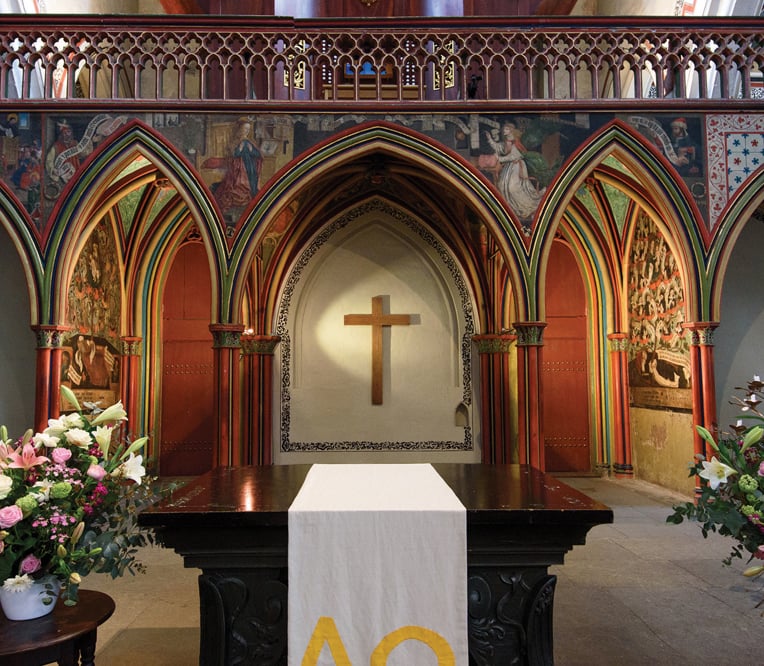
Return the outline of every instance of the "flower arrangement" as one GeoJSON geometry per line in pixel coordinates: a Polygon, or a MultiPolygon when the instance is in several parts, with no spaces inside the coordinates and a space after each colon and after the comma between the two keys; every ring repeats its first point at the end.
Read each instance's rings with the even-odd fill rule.
{"type": "Polygon", "coordinates": [[[113,579],[124,574],[146,571],[144,565],[136,559],[138,547],[154,543],[153,532],[137,525],[137,513],[161,496],[153,477],[147,477],[141,452],[147,441],[145,436],[128,443],[120,436],[121,426],[127,419],[121,401],[103,410],[91,404],[89,415],[84,415],[72,391],[63,385],[60,390],[76,411],[48,421],[48,428],[36,435],[30,430],[15,442],[9,439],[5,426],[0,427],[0,582],[5,590],[21,590],[29,588],[34,580],[50,573],[58,580],[65,603],[72,605],[77,602],[78,587],[83,577],[92,572],[109,573],[113,579]]]}
{"type": "MultiPolygon", "coordinates": [[[[699,520],[704,538],[710,531],[731,537],[735,542],[728,557],[722,561],[729,566],[734,558],[742,558],[746,555],[749,563],[752,559],[764,560],[764,491],[764,415],[758,408],[763,399],[764,385],[756,375],[747,385],[736,389],[744,392],[743,397],[735,396],[730,403],[740,407],[741,415],[730,433],[722,433],[726,437],[717,439],[704,427],[696,426],[697,431],[713,451],[710,462],[699,454],[690,466],[690,476],[697,476],[700,480],[696,501],[674,506],[674,513],[667,518],[667,522],[680,524],[685,518],[699,520]]],[[[754,577],[764,573],[764,563],[747,568],[744,572],[745,576],[754,577]]]]}

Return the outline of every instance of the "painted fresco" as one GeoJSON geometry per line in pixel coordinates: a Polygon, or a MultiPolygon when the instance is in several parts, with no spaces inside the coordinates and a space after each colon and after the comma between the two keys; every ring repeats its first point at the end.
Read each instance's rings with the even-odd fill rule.
{"type": "MultiPolygon", "coordinates": [[[[243,116],[155,113],[134,116],[163,134],[189,161],[213,193],[219,205],[229,234],[256,194],[273,175],[296,156],[341,131],[371,120],[383,120],[407,126],[456,151],[493,183],[528,234],[539,204],[564,161],[601,127],[615,117],[611,114],[484,115],[410,114],[388,115],[344,114],[255,114],[243,116]]],[[[0,157],[3,166],[2,177],[41,229],[62,191],[89,155],[110,135],[131,119],[124,115],[92,114],[46,115],[24,113],[0,114],[0,157]]],[[[619,116],[658,148],[685,182],[701,212],[708,211],[703,117],[697,116],[640,116],[619,116]]]]}
{"type": "MultiPolygon", "coordinates": [[[[422,114],[387,116],[355,114],[309,115],[190,116],[182,114],[152,114],[136,117],[154,127],[183,152],[215,195],[228,226],[232,226],[265,182],[292,158],[342,130],[376,118],[399,123],[427,135],[465,157],[494,184],[527,230],[540,202],[564,160],[597,129],[613,118],[609,114],[505,115],[481,115],[459,116],[422,114]]],[[[105,138],[127,122],[128,116],[90,115],[49,116],[44,125],[44,138],[39,115],[14,113],[0,116],[4,178],[37,221],[45,216],[83,162],[105,138]]],[[[703,199],[705,176],[700,118],[629,116],[625,119],[659,147],[690,187],[697,200],[703,199]]]]}
{"type": "Polygon", "coordinates": [[[47,144],[44,161],[45,169],[45,177],[43,193],[46,201],[53,202],[59,197],[63,189],[76,174],[81,165],[103,140],[125,123],[127,119],[125,116],[113,116],[106,114],[100,114],[93,116],[56,117],[48,120],[47,137],[51,137],[47,144]]]}
{"type": "Polygon", "coordinates": [[[637,222],[629,260],[628,286],[630,323],[629,374],[632,402],[634,406],[691,409],[689,339],[682,327],[684,322],[685,295],[678,265],[662,234],[650,218],[642,211],[637,222]]]}
{"type": "Polygon", "coordinates": [[[68,297],[68,320],[73,330],[63,343],[62,382],[73,390],[80,402],[98,402],[102,408],[113,404],[118,399],[119,383],[119,350],[121,299],[119,267],[115,237],[107,223],[101,222],[88,239],[77,261],[70,285],[68,297]]]}
{"type": "Polygon", "coordinates": [[[626,117],[627,123],[651,141],[673,166],[680,178],[684,180],[695,202],[703,214],[707,219],[708,203],[707,197],[705,132],[702,118],[698,116],[680,115],[667,116],[661,115],[651,116],[635,115],[626,117]]]}
{"type": "Polygon", "coordinates": [[[35,225],[39,228],[43,218],[41,202],[41,183],[43,175],[42,139],[40,116],[36,114],[14,112],[0,115],[0,163],[2,167],[2,179],[19,200],[32,219],[35,225]]]}

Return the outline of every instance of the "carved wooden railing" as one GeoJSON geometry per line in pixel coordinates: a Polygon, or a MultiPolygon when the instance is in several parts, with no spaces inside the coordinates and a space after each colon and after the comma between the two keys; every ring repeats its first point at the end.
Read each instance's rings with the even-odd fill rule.
{"type": "Polygon", "coordinates": [[[20,16],[5,15],[0,30],[0,100],[6,108],[36,104],[87,108],[125,106],[214,108],[239,106],[327,108],[343,105],[442,107],[444,101],[479,108],[506,108],[508,103],[553,109],[616,108],[648,103],[666,108],[759,106],[764,72],[764,23],[761,19],[551,18],[344,20],[304,20],[242,17],[20,16]]]}

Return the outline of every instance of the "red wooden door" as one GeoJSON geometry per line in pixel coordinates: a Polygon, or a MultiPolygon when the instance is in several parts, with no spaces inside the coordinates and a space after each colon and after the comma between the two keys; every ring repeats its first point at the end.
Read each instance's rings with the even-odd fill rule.
{"type": "Polygon", "coordinates": [[[584,284],[574,257],[566,245],[560,242],[554,242],[549,260],[546,281],[546,323],[542,358],[543,418],[546,472],[590,472],[592,463],[590,440],[589,387],[587,352],[588,318],[584,284]]]}
{"type": "Polygon", "coordinates": [[[212,468],[214,431],[213,415],[214,395],[212,337],[210,330],[211,289],[207,256],[201,243],[191,243],[183,246],[176,255],[167,279],[163,300],[161,416],[160,473],[164,476],[198,475],[212,468]]]}

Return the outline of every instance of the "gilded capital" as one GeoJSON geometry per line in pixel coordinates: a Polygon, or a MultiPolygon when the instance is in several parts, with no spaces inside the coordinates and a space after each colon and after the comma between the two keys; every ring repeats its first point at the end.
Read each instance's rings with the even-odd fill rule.
{"type": "Polygon", "coordinates": [[[213,348],[239,348],[241,345],[241,339],[244,329],[244,325],[232,324],[213,324],[209,326],[213,337],[213,348]]]}
{"type": "Polygon", "coordinates": [[[518,336],[507,334],[486,334],[484,335],[476,335],[472,338],[476,345],[479,354],[486,354],[507,353],[511,350],[511,346],[518,336]]]}
{"type": "Polygon", "coordinates": [[[517,335],[517,342],[518,346],[539,346],[543,345],[543,331],[547,324],[544,322],[514,322],[512,325],[517,335]]]}
{"type": "Polygon", "coordinates": [[[241,339],[241,344],[242,352],[246,355],[272,355],[276,347],[281,340],[280,336],[252,335],[244,335],[241,339]]]}

